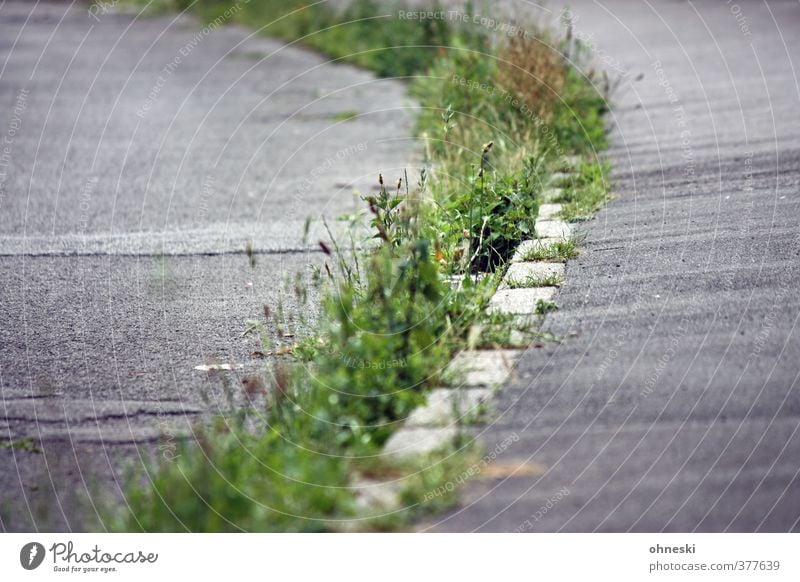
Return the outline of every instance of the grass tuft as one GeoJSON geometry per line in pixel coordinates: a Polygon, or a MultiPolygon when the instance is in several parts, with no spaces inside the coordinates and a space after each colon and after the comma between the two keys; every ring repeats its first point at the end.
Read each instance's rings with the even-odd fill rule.
{"type": "Polygon", "coordinates": [[[523,279],[511,279],[506,281],[506,286],[511,289],[525,288],[542,287],[552,286],[557,287],[561,285],[563,281],[562,276],[554,274],[548,274],[550,275],[543,276],[531,275],[523,279]]]}
{"type": "Polygon", "coordinates": [[[574,222],[588,220],[608,200],[609,182],[607,177],[609,169],[608,164],[600,163],[581,163],[577,172],[569,175],[561,181],[559,185],[563,191],[554,201],[562,204],[560,215],[565,221],[574,222]]]}
{"type": "Polygon", "coordinates": [[[523,254],[522,260],[529,261],[564,262],[575,257],[579,254],[577,242],[573,237],[569,239],[549,244],[545,246],[537,246],[529,250],[523,254]]]}
{"type": "Polygon", "coordinates": [[[0,448],[6,448],[33,453],[41,453],[41,450],[32,438],[23,438],[21,439],[6,441],[0,441],[0,448]]]}
{"type": "Polygon", "coordinates": [[[333,115],[333,119],[337,121],[349,121],[356,118],[360,115],[358,111],[344,111],[333,115]]]}

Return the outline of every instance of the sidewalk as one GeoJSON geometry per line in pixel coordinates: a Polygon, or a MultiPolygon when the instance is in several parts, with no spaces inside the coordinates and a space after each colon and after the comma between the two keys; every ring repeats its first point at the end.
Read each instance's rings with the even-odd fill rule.
{"type": "Polygon", "coordinates": [[[479,480],[465,486],[463,506],[424,524],[424,531],[795,531],[800,530],[800,389],[798,385],[800,256],[798,184],[800,180],[800,92],[794,64],[800,57],[800,11],[796,3],[635,3],[616,1],[572,3],[576,36],[594,44],[597,56],[627,73],[612,117],[615,199],[592,221],[579,227],[586,237],[580,257],[568,264],[566,283],[556,298],[560,310],[549,318],[550,329],[568,340],[524,354],[514,379],[498,394],[496,420],[480,434],[488,450],[514,435],[519,438],[499,460],[544,467],[540,473],[479,480]]]}

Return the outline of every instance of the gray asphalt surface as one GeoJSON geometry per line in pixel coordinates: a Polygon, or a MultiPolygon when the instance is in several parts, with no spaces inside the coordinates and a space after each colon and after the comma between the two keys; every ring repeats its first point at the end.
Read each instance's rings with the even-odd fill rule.
{"type": "Polygon", "coordinates": [[[706,2],[603,2],[570,2],[575,16],[575,33],[593,45],[596,59],[623,76],[611,122],[615,199],[592,221],[581,226],[585,239],[580,257],[568,264],[566,283],[556,298],[560,308],[547,323],[556,334],[573,336],[564,343],[525,353],[513,380],[499,393],[495,421],[479,435],[489,450],[517,439],[498,456],[503,462],[537,464],[544,472],[475,481],[465,487],[463,505],[421,527],[443,531],[800,531],[800,334],[798,330],[800,274],[800,118],[797,114],[800,96],[795,64],[800,57],[800,6],[795,2],[744,3],[706,2]]]}
{"type": "Polygon", "coordinates": [[[91,17],[84,2],[7,2],[0,4],[0,264],[0,467],[0,526],[4,530],[102,529],[97,521],[81,522],[83,493],[113,495],[123,463],[137,460],[134,445],[185,435],[199,415],[228,406],[221,378],[194,369],[199,365],[229,362],[237,371],[228,375],[235,389],[241,376],[261,370],[265,362],[250,355],[261,348],[258,338],[240,336],[248,320],[263,320],[263,306],[282,307],[284,326],[299,335],[314,324],[318,298],[312,291],[305,304],[292,291],[296,276],[308,278],[323,259],[316,242],[325,235],[319,217],[335,218],[363,207],[352,190],[370,191],[379,173],[398,176],[412,156],[409,105],[400,82],[377,80],[370,74],[229,25],[206,29],[195,19],[179,15],[136,18],[136,14],[112,11],[91,17]],[[243,251],[250,240],[258,262],[253,270],[243,251]],[[310,235],[303,241],[304,223],[313,218],[310,235]],[[31,451],[25,438],[32,438],[38,451],[31,451]]]}

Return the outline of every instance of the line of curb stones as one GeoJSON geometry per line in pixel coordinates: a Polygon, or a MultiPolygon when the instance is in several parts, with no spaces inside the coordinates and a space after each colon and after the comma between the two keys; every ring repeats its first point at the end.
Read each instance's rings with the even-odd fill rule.
{"type": "MultiPolygon", "coordinates": [[[[433,453],[444,448],[457,437],[461,425],[480,418],[486,411],[491,397],[511,376],[523,349],[464,350],[456,355],[445,371],[444,378],[459,378],[460,382],[445,382],[443,386],[430,391],[426,404],[414,410],[402,427],[395,431],[384,446],[383,454],[394,460],[407,460],[433,453]]],[[[538,317],[540,301],[552,301],[557,291],[557,286],[524,287],[519,284],[530,277],[564,279],[565,263],[557,262],[524,260],[533,249],[545,247],[572,237],[572,226],[558,217],[562,205],[549,202],[561,192],[557,188],[545,192],[545,202],[541,205],[535,225],[537,238],[523,241],[518,247],[506,273],[491,300],[487,309],[524,318],[538,317]]],[[[398,481],[359,480],[352,485],[359,490],[357,496],[361,508],[392,510],[399,507],[402,483],[398,481]]]]}

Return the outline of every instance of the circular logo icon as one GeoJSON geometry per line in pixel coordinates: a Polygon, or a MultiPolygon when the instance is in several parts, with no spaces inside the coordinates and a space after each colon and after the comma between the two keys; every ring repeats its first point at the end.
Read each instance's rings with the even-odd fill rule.
{"type": "Polygon", "coordinates": [[[27,570],[33,570],[40,566],[45,557],[45,549],[43,545],[37,542],[30,542],[23,546],[20,552],[20,562],[23,568],[27,570]]]}

